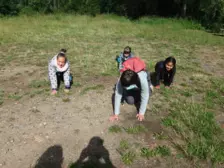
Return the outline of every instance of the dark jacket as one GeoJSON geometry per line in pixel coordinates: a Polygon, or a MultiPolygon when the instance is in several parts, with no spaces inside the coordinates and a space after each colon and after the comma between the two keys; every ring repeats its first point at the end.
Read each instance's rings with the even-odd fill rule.
{"type": "Polygon", "coordinates": [[[166,86],[170,86],[173,81],[175,73],[176,73],[176,67],[174,66],[172,70],[168,71],[166,69],[165,63],[164,61],[160,61],[159,63],[158,61],[155,67],[156,77],[156,83],[154,84],[158,85],[160,84],[160,80],[164,80],[164,85],[166,86]]]}

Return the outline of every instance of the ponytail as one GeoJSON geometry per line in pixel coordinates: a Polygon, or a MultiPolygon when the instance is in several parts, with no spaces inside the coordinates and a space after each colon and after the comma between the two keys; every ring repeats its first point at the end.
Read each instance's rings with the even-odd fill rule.
{"type": "Polygon", "coordinates": [[[65,49],[61,49],[57,56],[57,60],[59,57],[64,57],[65,58],[65,62],[67,62],[67,59],[66,54],[67,50],[65,49]]]}

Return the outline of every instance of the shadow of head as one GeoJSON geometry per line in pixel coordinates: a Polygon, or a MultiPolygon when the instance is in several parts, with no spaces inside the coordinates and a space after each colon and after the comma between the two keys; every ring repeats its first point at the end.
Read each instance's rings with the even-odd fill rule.
{"type": "Polygon", "coordinates": [[[34,168],[62,168],[63,158],[63,150],[61,146],[59,145],[55,145],[50,147],[42,154],[42,155],[37,161],[37,162],[34,168]]]}
{"type": "Polygon", "coordinates": [[[99,137],[96,136],[96,137],[91,138],[87,147],[83,149],[78,160],[69,167],[71,168],[115,168],[110,160],[108,150],[103,146],[104,140],[99,137]]]}
{"type": "Polygon", "coordinates": [[[91,138],[88,145],[90,147],[98,147],[103,146],[103,144],[104,140],[99,137],[96,136],[96,137],[91,138]]]}

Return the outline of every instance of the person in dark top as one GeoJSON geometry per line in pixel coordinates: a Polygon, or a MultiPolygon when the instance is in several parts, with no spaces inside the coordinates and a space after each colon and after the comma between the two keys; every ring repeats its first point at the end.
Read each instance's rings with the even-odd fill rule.
{"type": "Polygon", "coordinates": [[[159,89],[160,87],[160,81],[164,81],[163,82],[165,86],[166,87],[170,87],[171,83],[172,84],[176,70],[176,61],[174,57],[169,57],[164,60],[166,61],[161,61],[156,63],[155,70],[156,79],[155,84],[155,88],[159,89]]]}

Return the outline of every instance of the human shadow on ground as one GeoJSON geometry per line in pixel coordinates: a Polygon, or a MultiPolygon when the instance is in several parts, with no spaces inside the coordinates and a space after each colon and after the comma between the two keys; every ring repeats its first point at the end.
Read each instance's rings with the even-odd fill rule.
{"type": "Polygon", "coordinates": [[[63,150],[61,146],[59,145],[55,145],[50,147],[42,154],[42,155],[37,161],[37,162],[34,168],[62,168],[63,160],[64,160],[63,155],[63,150]]]}
{"type": "Polygon", "coordinates": [[[112,163],[110,159],[108,150],[103,146],[103,144],[104,140],[99,137],[96,136],[91,138],[87,147],[83,149],[78,160],[70,165],[69,168],[116,168],[112,163]]]}

